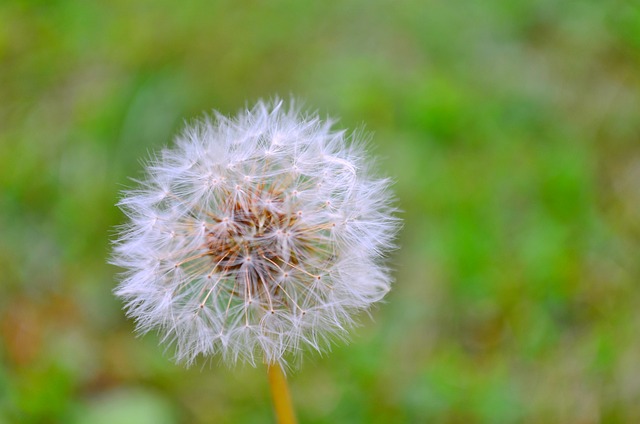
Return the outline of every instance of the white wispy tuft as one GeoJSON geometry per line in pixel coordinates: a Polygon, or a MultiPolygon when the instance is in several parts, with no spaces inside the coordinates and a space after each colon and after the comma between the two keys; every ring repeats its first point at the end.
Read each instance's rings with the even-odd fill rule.
{"type": "Polygon", "coordinates": [[[307,346],[322,352],[336,336],[342,339],[354,322],[354,315],[383,298],[390,288],[391,279],[382,259],[391,248],[398,225],[388,180],[373,177],[368,167],[362,140],[332,129],[332,121],[323,121],[315,114],[301,114],[297,108],[278,101],[260,103],[231,119],[216,113],[189,127],[176,140],[176,145],[150,160],[138,188],[126,191],[119,205],[128,216],[128,223],[122,226],[114,248],[113,263],[126,269],[115,293],[126,302],[127,314],[135,319],[140,333],[157,330],[165,343],[175,346],[175,360],[191,364],[197,357],[218,354],[228,363],[261,361],[286,365],[289,358],[297,358],[307,346]]]}

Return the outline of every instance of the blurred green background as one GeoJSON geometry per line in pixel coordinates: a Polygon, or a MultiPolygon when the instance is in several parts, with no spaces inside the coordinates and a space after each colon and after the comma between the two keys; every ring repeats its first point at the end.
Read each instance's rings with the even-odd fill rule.
{"type": "Polygon", "coordinates": [[[380,157],[381,172],[394,177],[405,226],[391,262],[396,271],[396,287],[346,345],[340,344],[325,356],[311,355],[289,379],[301,423],[640,423],[640,22],[640,4],[636,1],[391,0],[387,1],[184,0],[84,2],[67,0],[3,1],[0,11],[0,423],[267,423],[273,420],[264,368],[218,366],[217,361],[187,370],[173,364],[152,335],[137,339],[112,293],[118,269],[106,264],[114,226],[125,220],[115,205],[120,190],[141,173],[140,159],[170,142],[186,121],[214,108],[229,115],[260,98],[295,95],[324,114],[340,117],[339,126],[373,131],[372,151],[380,157]]]}

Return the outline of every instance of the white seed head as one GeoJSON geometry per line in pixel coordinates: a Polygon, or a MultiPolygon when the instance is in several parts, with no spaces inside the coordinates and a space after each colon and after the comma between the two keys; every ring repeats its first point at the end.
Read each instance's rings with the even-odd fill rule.
{"type": "Polygon", "coordinates": [[[391,280],[387,269],[382,263],[384,254],[390,250],[398,226],[387,179],[377,179],[369,174],[361,140],[331,129],[331,122],[321,121],[316,114],[303,115],[293,106],[287,109],[280,100],[272,103],[261,102],[232,119],[216,114],[189,127],[177,139],[175,148],[165,149],[149,162],[139,188],[125,192],[119,205],[129,218],[115,242],[113,263],[126,269],[115,293],[126,302],[127,314],[135,319],[140,333],[157,330],[166,344],[175,346],[177,361],[191,364],[197,357],[218,354],[227,362],[246,361],[255,365],[256,360],[286,365],[289,358],[298,358],[307,345],[321,352],[334,337],[344,337],[358,312],[366,309],[389,291],[391,280]]]}

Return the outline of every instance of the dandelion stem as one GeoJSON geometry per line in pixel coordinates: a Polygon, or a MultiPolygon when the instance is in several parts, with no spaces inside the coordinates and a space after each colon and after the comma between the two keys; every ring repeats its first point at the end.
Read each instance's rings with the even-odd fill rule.
{"type": "Polygon", "coordinates": [[[275,410],[276,420],[278,424],[296,424],[296,419],[294,414],[292,402],[286,378],[278,362],[267,365],[268,371],[268,378],[272,394],[273,405],[275,410]]]}

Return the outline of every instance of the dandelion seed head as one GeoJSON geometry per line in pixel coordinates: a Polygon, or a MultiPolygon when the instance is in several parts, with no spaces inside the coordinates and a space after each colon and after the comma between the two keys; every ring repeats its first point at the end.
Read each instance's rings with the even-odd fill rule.
{"type": "Polygon", "coordinates": [[[282,101],[263,102],[231,119],[218,114],[187,127],[176,140],[175,147],[164,149],[148,163],[141,187],[125,192],[119,204],[129,219],[115,241],[113,263],[126,269],[115,293],[124,300],[128,315],[136,320],[138,332],[159,331],[164,343],[175,346],[175,360],[190,364],[199,356],[220,355],[226,362],[265,362],[286,365],[291,358],[298,358],[306,346],[322,352],[334,338],[344,338],[358,312],[368,309],[389,291],[391,279],[383,257],[391,249],[398,225],[388,180],[372,177],[366,162],[363,144],[355,135],[351,138],[314,114],[303,114],[293,106],[287,108],[282,101]]]}

